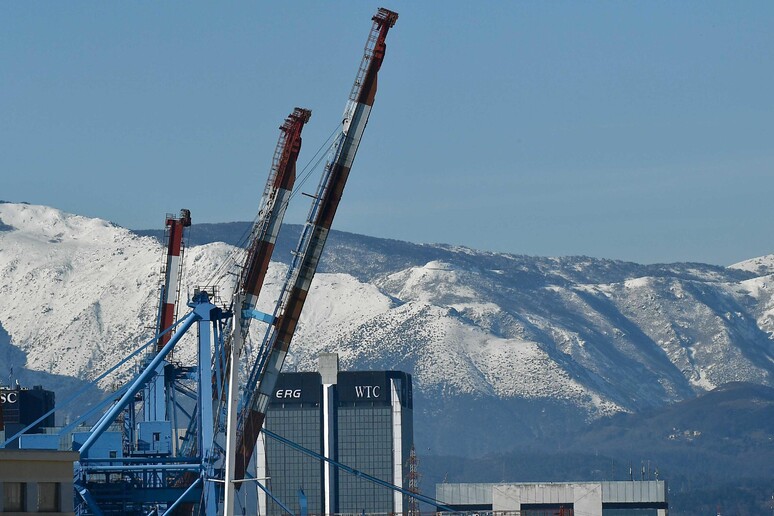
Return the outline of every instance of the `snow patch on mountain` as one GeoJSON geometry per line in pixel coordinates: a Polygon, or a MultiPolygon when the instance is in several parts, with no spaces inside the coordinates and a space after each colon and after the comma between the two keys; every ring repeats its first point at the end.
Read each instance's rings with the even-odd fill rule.
{"type": "Polygon", "coordinates": [[[774,254],[768,255],[747,260],[732,265],[728,268],[743,270],[755,273],[761,276],[774,274],[774,254]]]}
{"type": "Polygon", "coordinates": [[[132,348],[141,339],[141,319],[155,317],[155,309],[150,308],[153,297],[152,282],[156,280],[160,248],[151,239],[138,237],[103,220],[74,216],[41,206],[1,204],[0,216],[13,230],[0,233],[0,275],[3,279],[0,290],[4,302],[0,306],[0,319],[16,345],[27,355],[27,368],[84,377],[114,358],[109,342],[121,342],[132,348]],[[133,315],[129,317],[119,317],[122,312],[133,315]]]}

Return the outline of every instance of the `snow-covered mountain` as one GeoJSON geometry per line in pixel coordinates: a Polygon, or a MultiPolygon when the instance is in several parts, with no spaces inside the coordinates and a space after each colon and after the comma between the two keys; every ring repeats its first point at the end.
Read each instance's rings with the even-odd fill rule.
{"type": "MultiPolygon", "coordinates": [[[[313,370],[319,351],[338,351],[345,369],[402,369],[414,374],[417,428],[433,429],[426,443],[447,447],[451,441],[467,452],[495,449],[518,439],[515,434],[547,435],[565,426],[620,411],[635,411],[688,399],[729,381],[744,381],[774,386],[774,302],[771,295],[774,256],[758,258],[726,268],[702,264],[647,265],[582,257],[546,258],[483,252],[461,247],[415,244],[334,232],[305,308],[287,366],[292,369],[313,370]],[[466,431],[466,443],[460,444],[458,424],[480,421],[481,432],[466,431]],[[514,426],[513,434],[491,436],[492,422],[514,426]]],[[[11,340],[0,344],[0,378],[7,378],[9,367],[91,379],[151,337],[156,309],[162,252],[160,242],[98,219],[89,219],[41,206],[0,203],[0,324],[11,340]]],[[[242,251],[229,245],[215,242],[186,249],[183,294],[198,285],[219,284],[222,299],[230,299],[234,257],[238,260],[242,251]]],[[[269,311],[283,279],[286,265],[273,263],[260,302],[269,311]]],[[[287,227],[274,258],[286,261],[298,227],[287,227]]],[[[189,346],[175,356],[184,361],[193,358],[189,346]]]]}

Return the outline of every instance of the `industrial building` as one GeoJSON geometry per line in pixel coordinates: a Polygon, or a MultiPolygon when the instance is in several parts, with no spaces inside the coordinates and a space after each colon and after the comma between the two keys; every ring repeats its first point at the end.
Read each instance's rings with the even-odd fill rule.
{"type": "Polygon", "coordinates": [[[21,514],[33,513],[56,514],[74,514],[73,505],[73,463],[79,459],[79,453],[70,451],[18,450],[0,449],[0,513],[21,514]]]}
{"type": "MultiPolygon", "coordinates": [[[[266,429],[324,456],[390,483],[406,488],[408,460],[413,440],[412,394],[411,375],[400,371],[356,372],[339,371],[337,354],[322,354],[319,359],[319,372],[284,373],[279,376],[269,407],[265,423],[266,429]]],[[[257,449],[257,477],[266,479],[265,484],[271,493],[296,513],[300,512],[300,488],[310,513],[401,513],[406,510],[407,501],[405,496],[338,469],[262,434],[257,449]]],[[[284,510],[261,490],[258,501],[260,514],[277,515],[284,514],[284,510]]]]}
{"type": "Polygon", "coordinates": [[[517,512],[521,516],[542,516],[559,514],[568,516],[668,516],[667,486],[665,481],[652,480],[646,481],[559,482],[555,483],[478,483],[458,484],[448,483],[436,484],[436,498],[454,510],[482,512],[517,512]]]}

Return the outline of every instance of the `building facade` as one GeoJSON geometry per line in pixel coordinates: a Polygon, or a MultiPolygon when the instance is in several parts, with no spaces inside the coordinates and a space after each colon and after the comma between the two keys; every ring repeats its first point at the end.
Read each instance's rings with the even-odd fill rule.
{"type": "MultiPolygon", "coordinates": [[[[338,370],[338,358],[334,353],[320,356],[320,371],[311,373],[281,373],[274,392],[265,423],[267,429],[320,455],[385,481],[405,488],[408,456],[413,442],[413,408],[411,375],[400,371],[360,372],[342,372],[338,370]]],[[[399,513],[404,511],[408,500],[401,494],[341,470],[262,434],[257,447],[256,472],[258,479],[264,478],[271,495],[258,491],[259,514],[279,515],[285,512],[272,496],[296,513],[301,512],[301,498],[305,499],[308,514],[359,513],[399,513]]]]}
{"type": "Polygon", "coordinates": [[[0,513],[7,514],[74,514],[73,503],[73,464],[80,457],[77,452],[39,450],[16,450],[0,449],[0,513]]]}
{"type": "Polygon", "coordinates": [[[543,516],[551,514],[594,516],[668,516],[667,486],[665,481],[638,481],[566,482],[536,483],[506,483],[494,484],[480,483],[458,484],[445,483],[436,485],[436,498],[454,510],[466,512],[472,511],[482,513],[493,511],[501,513],[516,512],[521,516],[543,516]]]}

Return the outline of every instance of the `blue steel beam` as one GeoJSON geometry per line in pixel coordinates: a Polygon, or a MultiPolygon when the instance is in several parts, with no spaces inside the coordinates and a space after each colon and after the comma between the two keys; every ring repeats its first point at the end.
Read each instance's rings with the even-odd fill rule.
{"type": "MultiPolygon", "coordinates": [[[[217,348],[219,344],[215,341],[219,338],[218,323],[224,317],[229,317],[230,313],[224,314],[220,309],[210,302],[206,292],[201,292],[194,296],[193,303],[189,303],[198,317],[199,342],[198,363],[198,441],[203,470],[203,474],[208,478],[212,477],[213,462],[214,426],[212,372],[212,350],[217,348]]],[[[215,514],[217,507],[217,489],[213,483],[203,485],[205,508],[205,514],[215,514]]]]}
{"type": "Polygon", "coordinates": [[[89,508],[90,511],[96,516],[103,516],[103,513],[97,504],[94,498],[85,486],[80,485],[79,483],[74,483],[74,489],[89,508]]]}
{"type": "MultiPolygon", "coordinates": [[[[128,389],[130,388],[131,384],[128,383],[116,392],[112,393],[95,407],[85,414],[79,417],[76,421],[85,421],[96,408],[101,407],[108,404],[112,401],[114,403],[118,402],[128,389]]],[[[91,427],[93,428],[100,424],[106,416],[107,412],[100,417],[100,419],[91,427]]],[[[64,430],[60,431],[60,435],[61,434],[64,430]]],[[[76,423],[74,421],[71,426],[76,423]]]]}
{"type": "Polygon", "coordinates": [[[97,457],[92,459],[84,458],[79,461],[82,466],[86,466],[92,463],[103,463],[107,462],[114,463],[137,464],[148,464],[150,460],[157,461],[162,461],[166,464],[171,464],[176,463],[181,464],[185,464],[192,460],[190,457],[165,457],[161,459],[145,457],[119,457],[113,458],[97,457]]]}
{"type": "Polygon", "coordinates": [[[61,428],[57,433],[61,437],[68,434],[71,430],[79,425],[83,421],[89,418],[93,414],[111,403],[116,401],[128,389],[129,385],[127,384],[115,392],[112,393],[84,414],[73,421],[68,425],[61,428]]]}
{"type": "MultiPolygon", "coordinates": [[[[256,485],[265,493],[276,503],[285,511],[292,516],[294,516],[294,514],[291,509],[290,509],[269,491],[267,487],[266,487],[258,481],[256,481],[256,485]]],[[[251,479],[247,479],[239,481],[242,482],[247,481],[251,479]]]]}
{"type": "Polygon", "coordinates": [[[274,324],[276,320],[275,316],[253,309],[242,309],[242,319],[253,319],[270,324],[274,324]]]}
{"type": "Polygon", "coordinates": [[[135,465],[87,466],[83,466],[83,471],[88,472],[109,472],[132,471],[145,471],[149,472],[162,471],[198,471],[201,467],[201,463],[181,463],[179,464],[143,464],[135,465]]]}
{"type": "Polygon", "coordinates": [[[179,328],[164,347],[153,359],[139,376],[130,384],[131,386],[124,395],[110,410],[101,420],[99,424],[92,429],[91,434],[83,444],[79,450],[82,456],[87,456],[88,451],[91,447],[123,409],[134,397],[144,385],[155,373],[156,368],[187,331],[201,316],[194,310],[181,320],[180,328],[179,328]]]}
{"type": "Polygon", "coordinates": [[[175,509],[184,501],[191,492],[201,484],[202,478],[200,477],[187,488],[183,493],[163,514],[164,516],[173,514],[175,509]]]}
{"type": "Polygon", "coordinates": [[[71,404],[83,394],[96,385],[103,379],[127,362],[136,356],[167,333],[171,331],[181,323],[181,319],[161,333],[156,335],[149,341],[144,344],[139,348],[77,391],[66,401],[47,412],[9,438],[4,442],[0,444],[0,449],[4,448],[15,439],[45,419],[57,410],[61,410],[71,404]]]}

